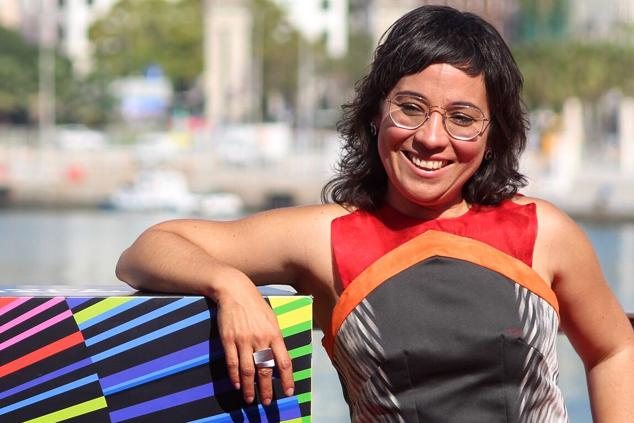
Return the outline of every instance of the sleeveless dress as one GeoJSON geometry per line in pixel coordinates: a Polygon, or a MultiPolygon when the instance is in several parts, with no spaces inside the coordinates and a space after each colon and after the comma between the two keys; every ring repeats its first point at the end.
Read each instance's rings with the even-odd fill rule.
{"type": "Polygon", "coordinates": [[[404,215],[388,206],[372,213],[360,210],[334,220],[332,224],[332,247],[335,266],[345,289],[333,310],[331,331],[325,331],[324,346],[339,374],[353,422],[517,422],[556,423],[569,421],[558,383],[558,367],[555,347],[559,323],[557,298],[550,288],[531,267],[537,228],[536,204],[521,205],[507,201],[496,207],[473,207],[459,218],[422,221],[404,215]]]}

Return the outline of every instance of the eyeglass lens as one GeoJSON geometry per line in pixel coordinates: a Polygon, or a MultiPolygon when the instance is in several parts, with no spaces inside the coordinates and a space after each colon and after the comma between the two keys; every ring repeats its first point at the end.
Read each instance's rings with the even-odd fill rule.
{"type": "Polygon", "coordinates": [[[446,109],[436,107],[432,107],[421,99],[413,96],[405,95],[396,95],[390,102],[390,116],[396,125],[404,129],[415,129],[423,125],[429,118],[432,111],[437,111],[442,114],[444,126],[449,135],[457,139],[468,140],[472,139],[479,135],[484,127],[485,120],[483,112],[477,108],[457,105],[449,107],[446,109]]]}

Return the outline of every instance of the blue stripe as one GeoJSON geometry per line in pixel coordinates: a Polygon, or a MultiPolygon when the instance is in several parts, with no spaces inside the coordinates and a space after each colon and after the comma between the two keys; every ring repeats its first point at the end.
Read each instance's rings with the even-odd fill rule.
{"type": "Polygon", "coordinates": [[[90,346],[128,330],[136,328],[141,325],[171,312],[184,307],[198,301],[205,301],[197,297],[185,297],[132,320],[128,322],[101,333],[91,338],[85,340],[85,345],[90,346]]]}
{"type": "Polygon", "coordinates": [[[94,374],[69,383],[56,388],[12,404],[0,409],[0,415],[2,415],[23,407],[30,405],[66,392],[70,390],[75,389],[93,382],[97,382],[99,377],[95,374],[94,374]]]}
{"type": "Polygon", "coordinates": [[[150,297],[146,297],[142,298],[136,298],[111,309],[86,321],[85,321],[78,325],[81,330],[83,330],[96,324],[101,322],[141,304],[146,301],[150,299],[150,297]]]}
{"type": "Polygon", "coordinates": [[[66,299],[67,305],[68,305],[70,309],[72,309],[78,306],[91,299],[93,298],[91,297],[67,297],[66,299]]]}
{"type": "MultiPolygon", "coordinates": [[[[103,388],[108,388],[143,376],[183,362],[204,355],[210,355],[210,347],[209,342],[204,341],[199,343],[140,364],[128,368],[100,379],[100,382],[103,388]]],[[[217,352],[212,352],[213,356],[217,352]]]]}
{"type": "Polygon", "coordinates": [[[103,389],[103,393],[106,395],[111,395],[134,387],[140,385],[192,368],[209,362],[209,355],[205,355],[162,369],[156,371],[118,384],[108,388],[103,389]]]}
{"type": "MultiPolygon", "coordinates": [[[[266,408],[275,407],[279,412],[279,420],[275,421],[283,421],[290,420],[302,417],[298,402],[297,401],[297,397],[289,397],[274,401],[266,408]]],[[[239,409],[231,413],[220,414],[199,419],[188,422],[191,423],[219,423],[221,422],[232,423],[236,421],[250,422],[249,417],[244,409],[239,409]],[[242,419],[238,419],[236,415],[240,411],[242,419]]],[[[260,418],[259,422],[264,423],[275,423],[268,419],[265,408],[261,405],[257,405],[257,410],[260,418]]],[[[250,407],[246,410],[252,410],[256,407],[250,407]]]]}
{"type": "Polygon", "coordinates": [[[0,400],[23,391],[30,388],[54,379],[60,376],[62,376],[73,371],[87,366],[91,364],[90,358],[86,358],[76,363],[67,366],[42,376],[0,393],[0,400]]]}
{"type": "Polygon", "coordinates": [[[205,311],[150,333],[122,344],[100,353],[92,356],[92,361],[95,363],[133,348],[170,334],[208,319],[210,318],[209,310],[205,310],[205,311]]]}
{"type": "Polygon", "coordinates": [[[195,401],[201,399],[214,396],[213,384],[205,384],[151,400],[111,412],[110,415],[111,421],[114,423],[135,418],[141,416],[195,401]]]}

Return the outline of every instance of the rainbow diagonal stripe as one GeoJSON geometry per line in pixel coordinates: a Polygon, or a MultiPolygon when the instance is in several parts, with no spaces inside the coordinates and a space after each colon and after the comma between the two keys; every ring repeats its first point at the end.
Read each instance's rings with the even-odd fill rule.
{"type": "Polygon", "coordinates": [[[311,416],[312,298],[305,296],[265,296],[275,313],[293,363],[296,386],[294,397],[284,397],[278,380],[274,378],[275,401],[268,408],[258,404],[248,406],[242,402],[240,392],[234,390],[228,379],[224,363],[224,355],[217,333],[215,305],[201,296],[157,296],[147,295],[113,296],[46,296],[44,287],[41,295],[30,291],[28,296],[0,297],[0,421],[52,422],[85,417],[95,423],[133,421],[140,418],[150,421],[191,422],[251,421],[264,422],[310,422],[311,416]]]}

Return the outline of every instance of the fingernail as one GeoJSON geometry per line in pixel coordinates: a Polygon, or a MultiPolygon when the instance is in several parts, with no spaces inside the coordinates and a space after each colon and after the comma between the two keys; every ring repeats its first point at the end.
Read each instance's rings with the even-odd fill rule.
{"type": "Polygon", "coordinates": [[[263,399],[262,402],[264,406],[269,406],[271,403],[271,399],[270,399],[266,398],[268,399],[263,399]]]}
{"type": "Polygon", "coordinates": [[[247,397],[246,400],[247,403],[250,404],[254,401],[254,397],[250,396],[251,397],[247,397]]]}
{"type": "Polygon", "coordinates": [[[237,390],[241,389],[240,388],[240,383],[234,383],[234,388],[237,390]]]}
{"type": "Polygon", "coordinates": [[[292,396],[294,393],[294,388],[288,388],[285,392],[286,396],[292,396]]]}

